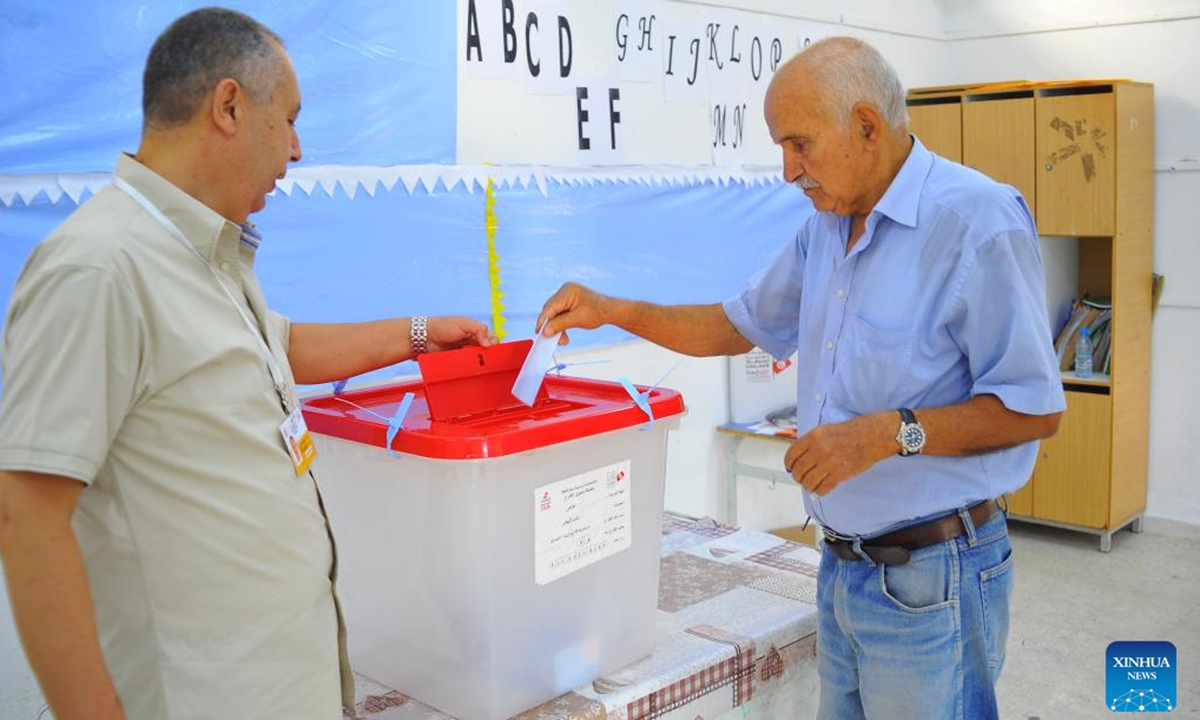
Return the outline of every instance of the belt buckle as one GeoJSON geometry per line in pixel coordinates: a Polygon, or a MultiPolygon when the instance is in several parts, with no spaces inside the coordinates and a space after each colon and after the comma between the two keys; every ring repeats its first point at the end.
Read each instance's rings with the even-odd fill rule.
{"type": "Polygon", "coordinates": [[[822,528],[822,536],[823,544],[828,546],[829,551],[840,559],[850,561],[855,561],[863,559],[858,554],[853,551],[850,539],[841,536],[837,534],[822,528]]]}
{"type": "Polygon", "coordinates": [[[827,538],[825,544],[829,546],[829,550],[840,559],[847,561],[859,561],[868,560],[879,565],[902,565],[908,563],[910,559],[910,552],[903,547],[887,545],[861,545],[857,551],[853,543],[835,536],[827,538]]]}
{"type": "Polygon", "coordinates": [[[860,544],[860,550],[855,550],[855,539],[841,536],[834,532],[823,529],[824,543],[830,546],[830,551],[843,560],[850,561],[860,561],[868,559],[873,562],[880,565],[903,565],[910,561],[910,552],[905,548],[898,546],[860,544]]]}

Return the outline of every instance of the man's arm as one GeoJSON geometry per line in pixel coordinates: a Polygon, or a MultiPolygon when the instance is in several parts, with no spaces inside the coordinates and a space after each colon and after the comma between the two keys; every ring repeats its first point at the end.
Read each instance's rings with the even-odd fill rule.
{"type": "MultiPolygon", "coordinates": [[[[411,317],[358,323],[338,324],[315,324],[293,323],[290,330],[288,357],[296,382],[302,384],[316,384],[344,379],[403,361],[413,357],[411,342],[411,317]]],[[[486,324],[468,317],[446,316],[428,318],[428,351],[444,350],[471,344],[485,346],[498,342],[486,324]]]]}
{"type": "Polygon", "coordinates": [[[65,477],[24,472],[0,472],[0,550],[15,620],[26,654],[57,720],[93,719],[124,720],[125,715],[100,649],[91,597],[81,555],[70,521],[84,486],[81,482],[65,477]]]}
{"type": "Polygon", "coordinates": [[[612,324],[658,345],[683,354],[694,356],[734,355],[748,352],[754,345],[740,334],[729,320],[720,304],[667,306],[606,296],[574,283],[566,283],[544,304],[536,326],[548,337],[571,328],[593,329],[606,324],[612,324]]]}
{"type": "MultiPolygon", "coordinates": [[[[793,443],[785,455],[785,467],[800,484],[818,495],[825,495],[840,484],[857,476],[881,460],[897,454],[900,448],[895,438],[900,426],[900,414],[892,410],[860,416],[846,422],[819,426],[793,443]]],[[[1008,410],[996,396],[984,394],[957,405],[914,410],[926,432],[927,440],[922,455],[962,456],[985,453],[1052,436],[1057,431],[1062,413],[1043,415],[1029,415],[1008,410]]]]}

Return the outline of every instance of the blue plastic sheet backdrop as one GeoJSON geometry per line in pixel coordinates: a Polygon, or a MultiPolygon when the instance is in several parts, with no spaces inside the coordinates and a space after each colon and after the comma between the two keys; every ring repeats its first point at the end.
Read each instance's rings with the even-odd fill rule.
{"type": "MultiPolygon", "coordinates": [[[[563,281],[577,280],[604,292],[662,302],[716,302],[734,293],[785,244],[812,209],[802,194],[787,184],[651,186],[629,183],[566,184],[549,181],[545,196],[534,186],[496,187],[497,249],[510,339],[532,336],[534,320],[544,301],[563,281]]],[[[406,190],[399,182],[392,191],[358,192],[352,200],[338,188],[332,197],[318,186],[309,196],[297,187],[289,197],[277,192],[254,219],[265,236],[256,267],[272,307],[298,321],[351,321],[410,314],[464,314],[491,321],[484,191],[462,187],[406,190]]],[[[384,165],[455,162],[455,3],[438,1],[379,5],[357,2],[258,2],[233,5],[268,24],[285,38],[300,78],[304,108],[298,125],[307,165],[384,165]]],[[[0,174],[110,171],[120,150],[134,151],[140,131],[140,75],[148,47],[170,20],[203,3],[133,3],[0,5],[0,150],[0,174]]],[[[0,302],[6,308],[11,288],[30,249],[76,207],[67,196],[54,205],[42,194],[31,204],[0,205],[0,302]]],[[[617,329],[573,333],[573,348],[630,339],[617,329]]],[[[374,373],[372,380],[416,371],[412,362],[374,373]]]]}
{"type": "MultiPolygon", "coordinates": [[[[229,3],[230,7],[250,14],[284,38],[301,84],[303,107],[299,124],[305,157],[300,164],[383,165],[454,162],[456,97],[455,2],[380,3],[373,0],[326,0],[318,2],[261,0],[229,3]]],[[[0,8],[0,174],[58,172],[109,171],[119,151],[135,149],[141,128],[141,78],[145,59],[154,40],[177,16],[212,3],[165,0],[133,2],[126,0],[47,2],[5,0],[0,8]]]]}

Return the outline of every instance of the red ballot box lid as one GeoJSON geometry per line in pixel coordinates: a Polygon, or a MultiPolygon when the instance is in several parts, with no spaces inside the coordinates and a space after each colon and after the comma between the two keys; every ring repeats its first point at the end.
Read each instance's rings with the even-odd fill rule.
{"type": "MultiPolygon", "coordinates": [[[[393,417],[408,392],[414,396],[391,447],[396,453],[443,459],[477,459],[510,455],[612,431],[647,424],[649,419],[619,383],[548,374],[533,405],[528,407],[511,395],[511,388],[533,341],[527,340],[484,347],[472,347],[423,355],[418,359],[422,379],[309,398],[302,405],[307,426],[314,432],[385,449],[389,419],[393,417]]],[[[656,420],[682,414],[685,409],[680,392],[656,387],[647,400],[656,420]]],[[[635,386],[639,392],[647,392],[646,386],[635,386]]]]}

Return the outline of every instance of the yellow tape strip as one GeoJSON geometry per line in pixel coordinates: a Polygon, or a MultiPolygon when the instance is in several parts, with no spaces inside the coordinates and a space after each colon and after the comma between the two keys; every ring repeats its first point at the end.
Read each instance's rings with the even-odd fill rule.
{"type": "Polygon", "coordinates": [[[493,180],[489,176],[486,188],[485,215],[485,223],[488,251],[488,269],[490,286],[494,333],[502,342],[507,335],[506,322],[503,312],[505,307],[502,301],[504,296],[500,289],[501,281],[500,277],[499,256],[496,247],[495,236],[498,223],[498,219],[494,212],[495,200],[493,180]]]}

